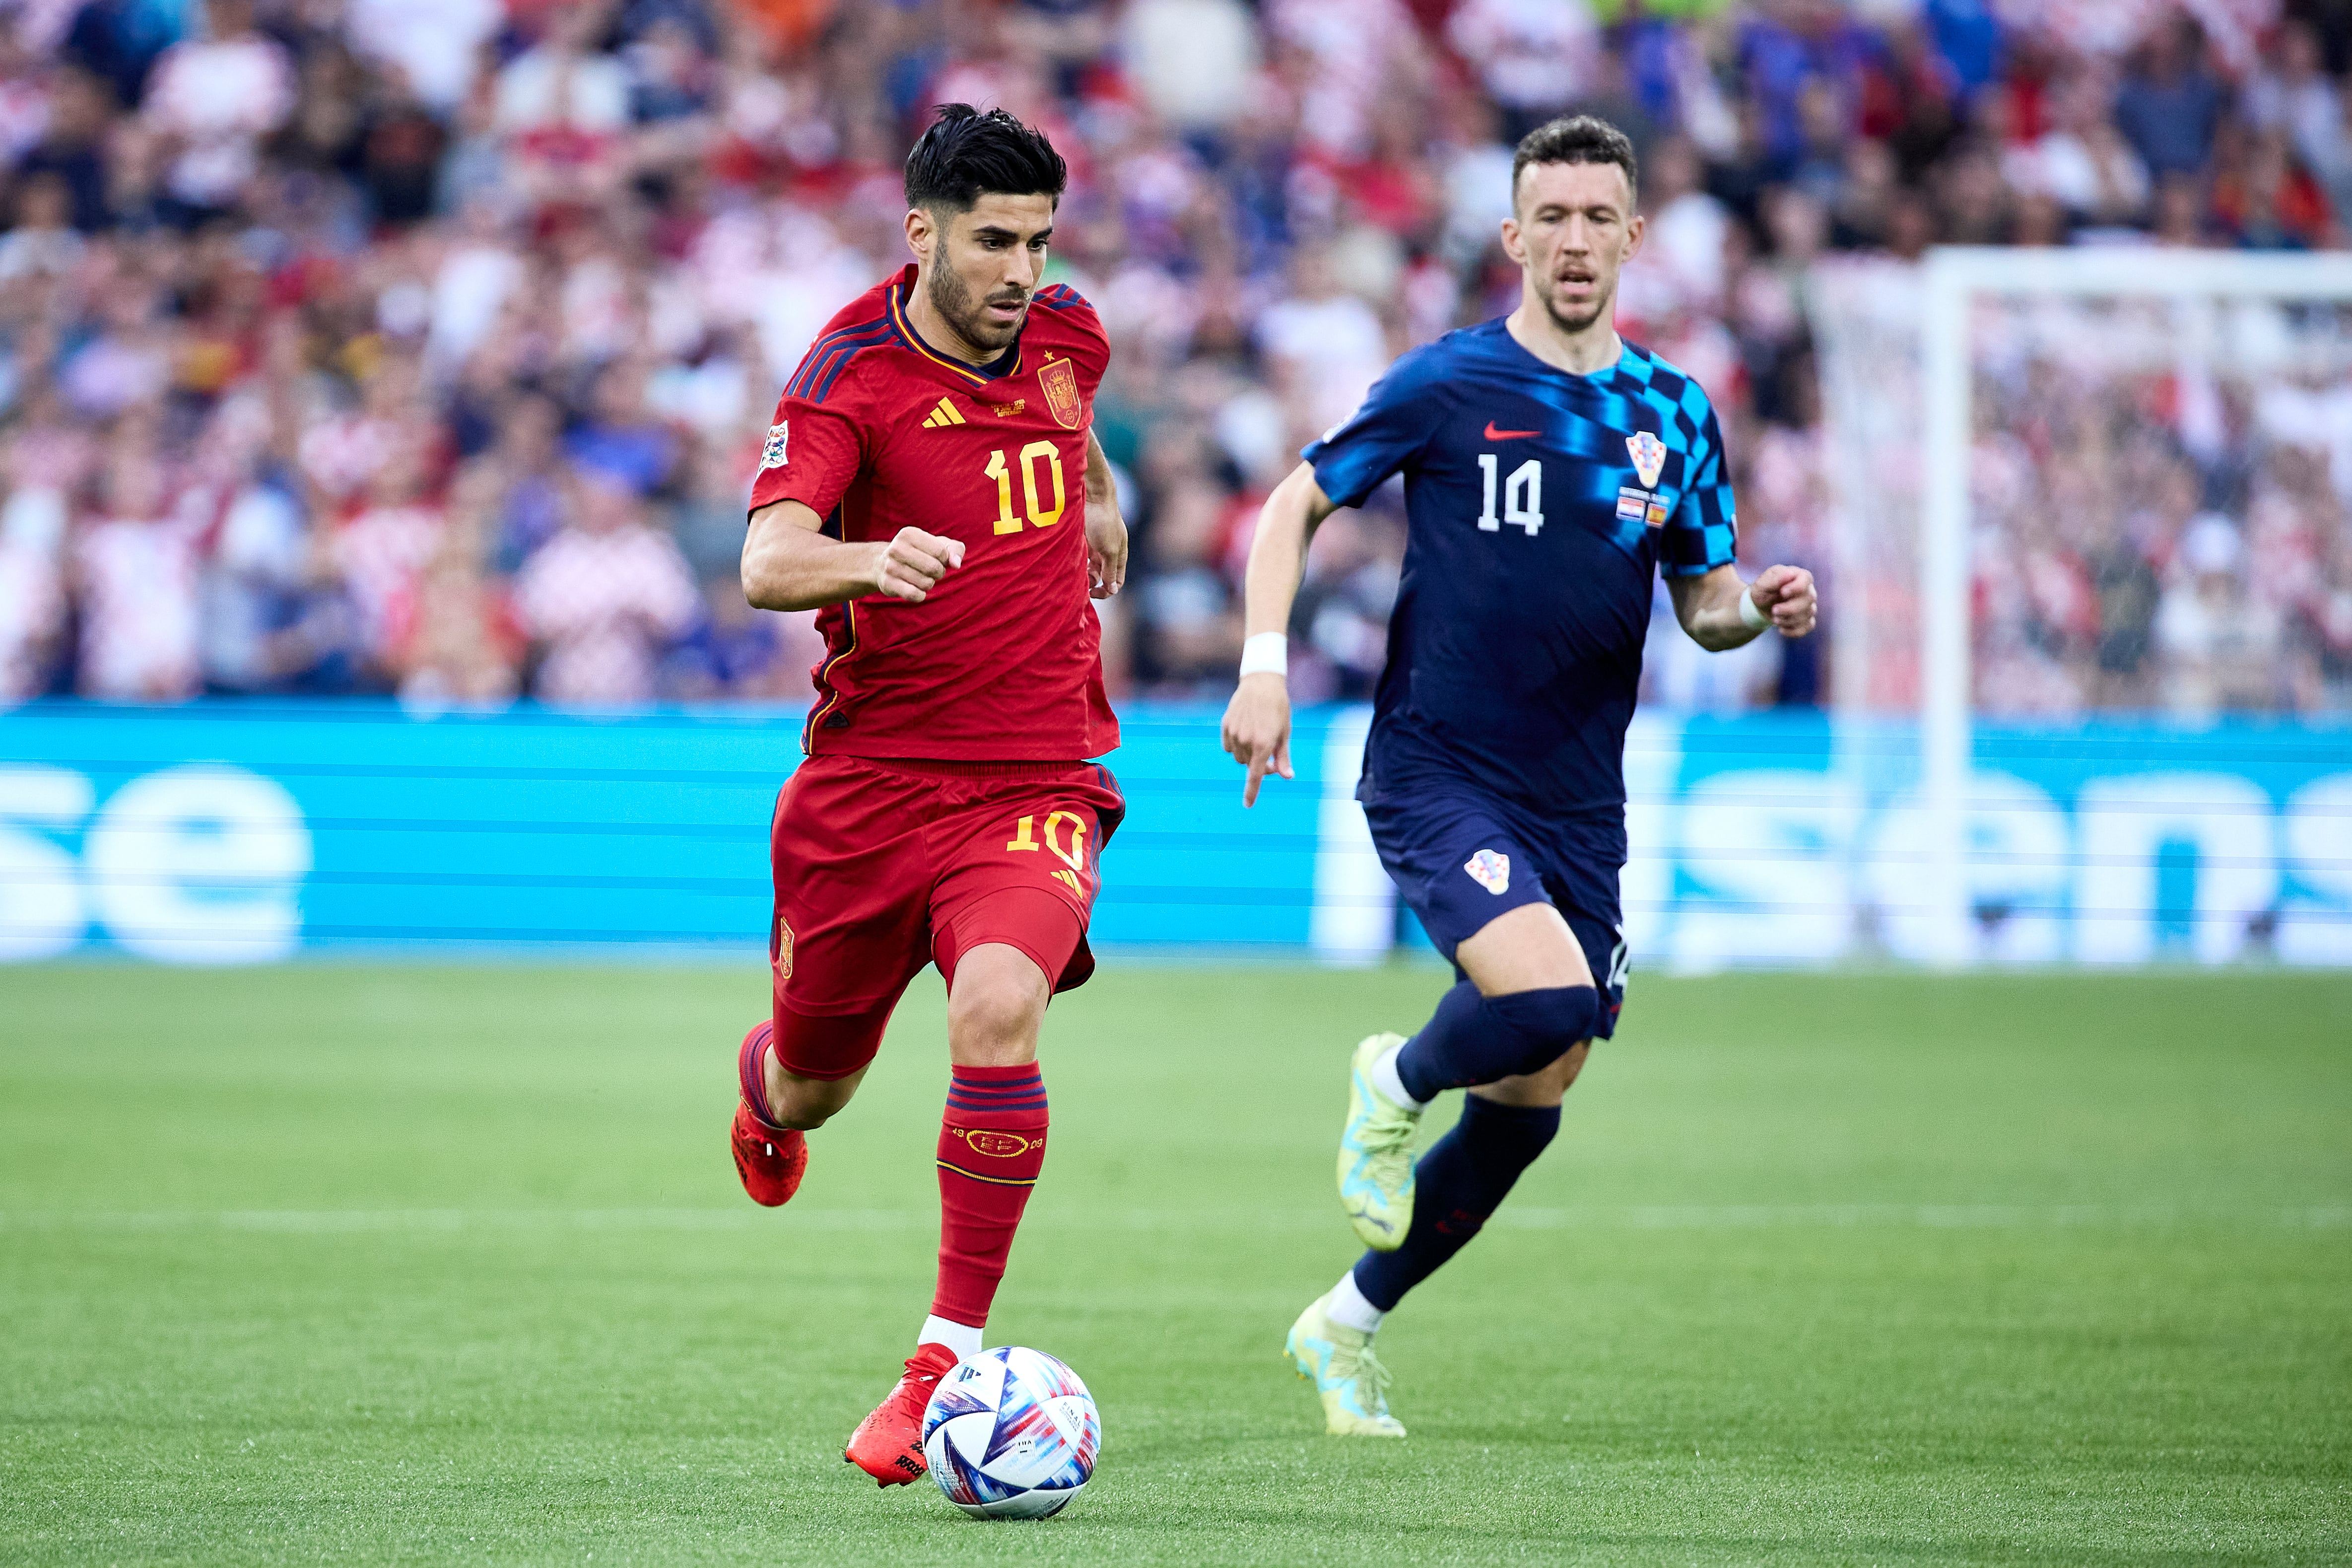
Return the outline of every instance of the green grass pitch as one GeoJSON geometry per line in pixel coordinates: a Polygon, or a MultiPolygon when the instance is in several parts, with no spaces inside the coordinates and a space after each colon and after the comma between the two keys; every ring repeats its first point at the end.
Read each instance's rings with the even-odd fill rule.
{"type": "Polygon", "coordinates": [[[1635,979],[1624,1037],[1595,1055],[1557,1142],[1478,1243],[1395,1315],[1382,1339],[1407,1442],[1328,1440],[1278,1351],[1288,1320],[1354,1256],[1330,1186],[1346,1049],[1360,1033],[1423,1017],[1440,974],[1108,965],[1052,1011],[1045,1050],[1055,1141],[990,1334],[1064,1355],[1097,1392],[1108,1436],[1095,1487],[1045,1524],[967,1521],[927,1482],[881,1494],[838,1458],[845,1433],[887,1386],[928,1301],[935,1227],[932,1147],[946,1068],[936,983],[913,992],[858,1102],[819,1135],[803,1194],[777,1214],[741,1198],[724,1146],[737,1036],[762,1005],[760,970],[331,968],[200,974],[101,965],[7,972],[0,981],[0,1563],[2263,1563],[2352,1561],[2352,981],[2283,973],[1635,979]]]}

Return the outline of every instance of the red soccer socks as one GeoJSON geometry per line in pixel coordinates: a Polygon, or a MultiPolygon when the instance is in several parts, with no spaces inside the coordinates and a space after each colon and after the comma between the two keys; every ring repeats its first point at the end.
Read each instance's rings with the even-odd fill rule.
{"type": "Polygon", "coordinates": [[[927,1464],[921,1443],[921,1420],[926,1405],[940,1377],[958,1363],[956,1352],[942,1344],[924,1343],[907,1361],[905,1373],[888,1396],[859,1424],[845,1449],[844,1460],[856,1464],[883,1487],[908,1483],[926,1473],[927,1464]]]}
{"type": "Polygon", "coordinates": [[[941,1238],[933,1314],[961,1324],[983,1325],[1004,1270],[1013,1236],[1042,1165],[1048,1128],[1047,1102],[1039,1069],[1034,1063],[1014,1067],[955,1067],[952,1072],[937,1159],[941,1202],[941,1238]]]}
{"type": "Polygon", "coordinates": [[[772,1020],[763,1020],[747,1034],[739,1051],[739,1076],[741,1098],[730,1129],[730,1143],[739,1176],[749,1196],[763,1206],[780,1206],[793,1195],[804,1173],[808,1157],[804,1135],[797,1130],[778,1129],[768,1122],[763,1061],[772,1031],[772,1020]]]}

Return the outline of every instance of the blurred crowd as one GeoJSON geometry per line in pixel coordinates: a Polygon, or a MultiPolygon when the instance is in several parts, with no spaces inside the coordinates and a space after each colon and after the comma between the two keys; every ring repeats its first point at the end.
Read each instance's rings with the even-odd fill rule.
{"type": "MultiPolygon", "coordinates": [[[[2334,0],[0,0],[0,692],[174,701],[204,693],[394,693],[416,705],[804,700],[817,647],[808,618],[749,611],[735,583],[745,496],[777,390],[830,314],[902,260],[898,160],[936,102],[1000,104],[1049,132],[1072,165],[1052,268],[1097,304],[1116,346],[1096,415],[1136,541],[1129,592],[1105,606],[1107,662],[1119,691],[1206,697],[1229,685],[1241,641],[1238,580],[1258,500],[1402,349],[1510,308],[1518,280],[1496,245],[1515,138],[1559,112],[1600,112],[1636,138],[1650,237],[1621,298],[1620,327],[1696,375],[1722,410],[1740,500],[1743,559],[1827,565],[1831,510],[1808,293],[1831,251],[1912,258],[1937,241],[2300,248],[2341,246],[2352,206],[2352,5],[2334,0]]],[[[2074,500],[2009,504],[2022,595],[1983,610],[2001,690],[2044,683],[2034,707],[2342,705],[2352,642],[2351,445],[2330,464],[2283,422],[2216,393],[2215,446],[2174,416],[2140,421],[2074,500]]],[[[1295,622],[1294,687],[1302,700],[1366,695],[1377,675],[1402,549],[1394,489],[1324,525],[1295,622]]],[[[1655,637],[1650,695],[1685,708],[1822,702],[1833,637],[1714,658],[1655,637]]],[[[1999,433],[2032,463],[2092,405],[2030,377],[1999,433]]]]}
{"type": "MultiPolygon", "coordinates": [[[[2352,712],[2352,362],[2340,329],[2324,336],[2332,359],[2324,374],[2217,374],[2192,363],[2160,364],[2083,345],[2068,354],[2036,353],[1984,371],[1973,474],[1977,706],[1991,713],[2071,714],[2091,710],[2162,710],[2186,717],[2258,711],[2352,712]]],[[[2187,326],[2171,309],[2074,307],[2074,327],[2126,345],[2187,326]]]]}

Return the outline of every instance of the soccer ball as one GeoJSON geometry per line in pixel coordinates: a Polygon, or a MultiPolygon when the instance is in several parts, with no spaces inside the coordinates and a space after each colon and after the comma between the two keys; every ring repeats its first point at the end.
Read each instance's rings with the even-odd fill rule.
{"type": "Polygon", "coordinates": [[[1092,1474],[1100,1441],[1099,1412],[1081,1379],[1059,1360],[1036,1350],[1013,1347],[985,1350],[962,1361],[940,1379],[924,1412],[921,1430],[928,1468],[948,1500],[969,1514],[980,1518],[1043,1519],[1059,1511],[1085,1487],[1092,1474]]]}

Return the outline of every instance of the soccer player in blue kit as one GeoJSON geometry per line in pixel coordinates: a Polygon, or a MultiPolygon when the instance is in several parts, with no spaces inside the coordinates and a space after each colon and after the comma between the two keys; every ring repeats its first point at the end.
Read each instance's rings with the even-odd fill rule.
{"type": "Polygon", "coordinates": [[[1633,144],[1606,121],[1580,116],[1540,126],[1518,145],[1503,245],[1523,271],[1521,301],[1507,318],[1456,331],[1402,356],[1349,419],[1312,445],[1265,506],[1248,563],[1244,673],[1223,721],[1223,746],[1246,767],[1245,805],[1269,772],[1291,777],[1285,632],[1313,530],[1337,507],[1358,505],[1394,473],[1404,475],[1408,545],[1358,793],[1384,866],[1458,977],[1416,1035],[1374,1035],[1356,1046],[1338,1168],[1342,1205],[1368,1251],[1290,1330],[1286,1351],[1319,1394],[1330,1434],[1402,1436],[1371,1342],[1384,1313],[1473,1237],[1559,1128],[1560,1101],[1595,1040],[1613,1033],[1627,973],[1617,884],[1626,853],[1622,764],[1656,571],[1663,570],[1680,626],[1705,648],[1730,649],[1769,629],[1796,637],[1813,628],[1817,600],[1810,573],[1775,564],[1748,584],[1736,572],[1729,469],[1715,413],[1696,382],[1616,333],[1612,314],[1619,272],[1642,242],[1633,144]],[[1420,1114],[1439,1093],[1468,1089],[1459,1122],[1414,1164],[1411,1152],[1420,1114]]]}

